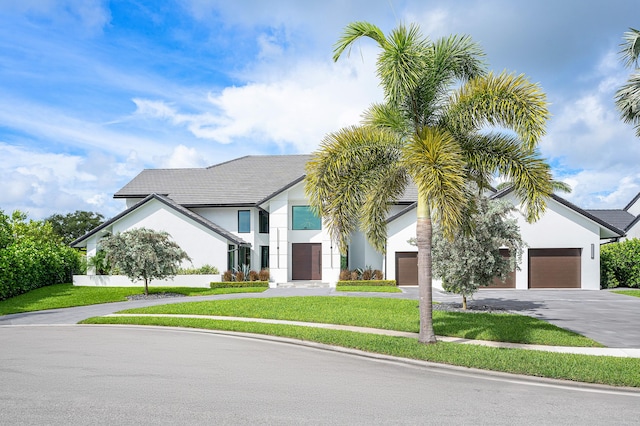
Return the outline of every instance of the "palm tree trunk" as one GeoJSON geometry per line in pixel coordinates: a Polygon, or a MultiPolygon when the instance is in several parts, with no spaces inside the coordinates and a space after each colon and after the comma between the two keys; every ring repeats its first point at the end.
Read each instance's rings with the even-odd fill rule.
{"type": "Polygon", "coordinates": [[[416,232],[418,252],[418,276],[419,298],[420,327],[418,340],[422,343],[428,344],[436,342],[436,337],[433,329],[432,312],[432,257],[431,253],[432,245],[432,225],[429,206],[422,196],[419,196],[417,211],[417,227],[416,232]]]}

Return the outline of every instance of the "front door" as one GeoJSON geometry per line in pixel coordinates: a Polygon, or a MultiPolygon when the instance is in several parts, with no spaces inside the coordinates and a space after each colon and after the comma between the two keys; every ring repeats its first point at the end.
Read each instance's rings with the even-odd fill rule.
{"type": "Polygon", "coordinates": [[[322,280],[322,270],[321,257],[322,247],[321,243],[292,243],[292,280],[322,280]]]}

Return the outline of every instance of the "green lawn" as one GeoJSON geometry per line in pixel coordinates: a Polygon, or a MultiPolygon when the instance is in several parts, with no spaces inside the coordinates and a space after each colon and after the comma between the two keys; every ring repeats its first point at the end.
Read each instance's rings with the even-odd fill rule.
{"type": "Polygon", "coordinates": [[[618,294],[628,295],[629,296],[640,297],[640,289],[630,289],[626,290],[614,290],[611,292],[618,294]]]}
{"type": "Polygon", "coordinates": [[[617,386],[640,387],[640,358],[623,358],[540,352],[521,349],[509,349],[441,342],[426,346],[418,343],[416,339],[385,336],[345,331],[320,329],[301,326],[268,324],[184,318],[138,317],[97,317],[82,322],[88,324],[133,324],[182,327],[223,330],[271,335],[316,342],[376,353],[453,365],[527,375],[617,386]]]}
{"type": "MultiPolygon", "coordinates": [[[[143,293],[143,287],[77,287],[70,284],[57,284],[36,289],[29,292],[0,302],[0,315],[60,308],[115,302],[126,301],[128,296],[143,293]]],[[[265,288],[212,289],[208,288],[162,287],[149,287],[149,293],[167,292],[178,293],[189,296],[223,294],[232,293],[263,292],[265,288]]]]}
{"type": "MultiPolygon", "coordinates": [[[[339,297],[315,296],[310,297],[259,298],[180,303],[168,305],[161,305],[123,311],[122,313],[214,315],[289,320],[359,326],[413,332],[418,332],[419,328],[418,302],[414,300],[367,297],[339,297]]],[[[445,312],[434,310],[433,315],[435,332],[439,335],[475,339],[534,344],[568,346],[602,346],[593,340],[537,319],[526,316],[505,314],[445,312]]]]}

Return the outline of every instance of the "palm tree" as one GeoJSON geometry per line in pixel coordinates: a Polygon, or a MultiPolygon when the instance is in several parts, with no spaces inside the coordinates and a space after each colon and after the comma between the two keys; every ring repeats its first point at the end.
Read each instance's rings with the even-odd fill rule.
{"type": "Polygon", "coordinates": [[[635,72],[630,76],[626,84],[621,87],[616,93],[615,97],[616,105],[624,122],[633,124],[635,128],[637,137],[640,137],[640,72],[638,72],[638,65],[640,58],[640,31],[632,28],[623,35],[624,40],[621,51],[622,59],[625,66],[630,68],[634,68],[635,72]]]}
{"type": "Polygon", "coordinates": [[[451,36],[432,42],[421,35],[417,26],[399,26],[386,37],[376,25],[365,22],[354,22],[347,26],[334,51],[336,60],[362,36],[377,41],[381,51],[377,59],[377,71],[385,97],[384,104],[374,104],[366,111],[362,125],[344,128],[326,136],[308,164],[305,190],[312,206],[324,219],[329,232],[344,254],[351,234],[360,228],[378,251],[385,252],[386,222],[391,204],[400,198],[408,185],[416,184],[418,192],[416,241],[418,249],[420,324],[419,340],[424,343],[436,342],[432,321],[432,272],[431,263],[432,221],[436,221],[450,237],[463,222],[463,212],[471,198],[467,183],[471,181],[485,189],[496,172],[513,182],[515,192],[520,198],[530,220],[536,220],[545,208],[545,199],[552,193],[550,168],[535,151],[538,139],[543,135],[548,114],[545,96],[537,85],[529,83],[524,77],[505,73],[494,75],[485,71],[482,50],[468,36],[451,36]]]}

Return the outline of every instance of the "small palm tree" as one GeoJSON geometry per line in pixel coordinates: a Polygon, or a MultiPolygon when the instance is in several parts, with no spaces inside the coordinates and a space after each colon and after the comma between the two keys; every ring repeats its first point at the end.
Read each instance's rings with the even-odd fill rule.
{"type": "Polygon", "coordinates": [[[436,341],[432,321],[432,268],[431,263],[432,221],[436,220],[446,234],[452,236],[463,222],[463,212],[472,198],[467,189],[469,180],[481,188],[487,188],[494,174],[500,174],[513,183],[515,193],[521,198],[529,220],[536,220],[545,208],[545,200],[552,192],[550,168],[534,150],[539,139],[543,135],[548,114],[545,96],[537,85],[529,83],[524,76],[505,73],[494,75],[485,71],[482,50],[468,36],[450,36],[433,42],[422,36],[417,26],[400,25],[386,37],[376,25],[365,22],[355,22],[347,26],[334,51],[335,61],[362,36],[373,39],[381,49],[377,59],[377,71],[385,97],[384,104],[374,104],[366,111],[362,125],[344,128],[326,136],[308,164],[305,190],[312,206],[324,219],[331,236],[338,242],[341,252],[345,253],[352,233],[361,228],[375,249],[384,253],[386,238],[386,222],[391,204],[399,199],[409,185],[416,184],[418,192],[417,215],[418,276],[420,315],[420,342],[431,343],[436,341]]]}
{"type": "Polygon", "coordinates": [[[624,122],[633,124],[635,128],[637,137],[640,137],[640,73],[638,70],[638,66],[640,58],[640,31],[632,28],[624,34],[624,42],[621,46],[622,48],[620,52],[624,65],[635,70],[629,78],[626,84],[621,87],[616,93],[615,98],[616,105],[624,122]]]}

